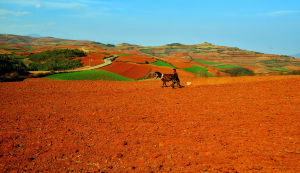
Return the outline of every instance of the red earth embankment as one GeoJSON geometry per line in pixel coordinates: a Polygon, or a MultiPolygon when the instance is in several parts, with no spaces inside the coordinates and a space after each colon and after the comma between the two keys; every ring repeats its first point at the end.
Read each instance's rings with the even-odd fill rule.
{"type": "Polygon", "coordinates": [[[299,148],[300,140],[299,122],[300,108],[300,76],[284,76],[282,77],[261,77],[257,81],[256,77],[236,78],[240,82],[231,82],[226,78],[227,83],[206,84],[201,82],[181,89],[161,88],[161,81],[118,82],[96,81],[56,81],[41,79],[30,79],[23,82],[0,83],[0,126],[1,141],[0,146],[0,172],[149,172],[279,172],[300,172],[300,152],[299,148]]]}

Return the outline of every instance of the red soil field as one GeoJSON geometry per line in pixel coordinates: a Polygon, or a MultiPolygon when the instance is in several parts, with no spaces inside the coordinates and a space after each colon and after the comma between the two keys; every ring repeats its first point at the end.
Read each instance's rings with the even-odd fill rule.
{"type": "Polygon", "coordinates": [[[135,64],[122,62],[113,62],[112,64],[99,69],[102,69],[118,74],[126,77],[132,79],[136,79],[145,77],[150,71],[150,68],[148,68],[144,65],[135,64]]]}
{"type": "Polygon", "coordinates": [[[104,63],[103,57],[104,58],[108,56],[109,55],[101,54],[91,53],[93,54],[88,54],[88,56],[79,58],[83,61],[81,61],[84,65],[85,66],[94,66],[104,63]]]}
{"type": "Polygon", "coordinates": [[[174,57],[170,56],[171,57],[167,57],[162,60],[165,61],[179,68],[188,68],[193,67],[193,66],[188,59],[174,57]]]}
{"type": "Polygon", "coordinates": [[[0,83],[0,115],[0,172],[231,172],[262,172],[271,173],[291,172],[295,173],[300,172],[300,117],[300,76],[285,76],[273,77],[263,77],[214,78],[196,80],[192,85],[181,89],[161,88],[161,82],[156,80],[132,82],[86,81],[55,81],[43,79],[31,79],[20,82],[0,83]],[[206,83],[209,80],[217,83],[206,83]]]}
{"type": "Polygon", "coordinates": [[[121,56],[116,59],[117,62],[123,61],[137,63],[146,63],[144,62],[152,63],[156,61],[157,60],[148,56],[142,55],[132,55],[130,56],[121,56]]]}
{"type": "Polygon", "coordinates": [[[300,67],[292,66],[285,66],[285,68],[292,70],[300,70],[300,67]]]}

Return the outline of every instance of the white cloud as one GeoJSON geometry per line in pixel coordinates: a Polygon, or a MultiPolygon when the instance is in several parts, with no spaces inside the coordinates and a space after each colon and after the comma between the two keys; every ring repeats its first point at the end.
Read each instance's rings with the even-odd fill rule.
{"type": "Polygon", "coordinates": [[[90,5],[99,4],[107,4],[109,3],[104,1],[88,0],[74,0],[70,2],[69,0],[42,0],[44,1],[38,0],[0,0],[0,3],[5,3],[18,5],[23,6],[32,6],[38,8],[44,7],[47,8],[55,8],[72,9],[76,9],[86,7],[90,5]]]}
{"type": "Polygon", "coordinates": [[[21,16],[25,15],[30,14],[30,12],[22,11],[12,11],[4,9],[0,9],[0,15],[10,15],[17,16],[21,16]]]}
{"type": "Polygon", "coordinates": [[[41,4],[39,3],[38,3],[34,6],[37,8],[41,8],[41,4]]]}
{"type": "Polygon", "coordinates": [[[276,17],[277,16],[281,16],[293,14],[297,14],[300,13],[300,11],[298,10],[283,10],[279,11],[275,11],[264,14],[267,16],[276,17]]]}
{"type": "Polygon", "coordinates": [[[85,4],[77,3],[60,2],[55,2],[47,1],[49,2],[45,2],[41,3],[41,5],[46,7],[53,8],[61,8],[70,9],[77,8],[81,8],[85,6],[85,4]]]}

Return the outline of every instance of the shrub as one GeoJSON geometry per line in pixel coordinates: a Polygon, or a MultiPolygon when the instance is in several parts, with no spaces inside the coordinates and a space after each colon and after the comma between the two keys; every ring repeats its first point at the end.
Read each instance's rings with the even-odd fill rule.
{"type": "Polygon", "coordinates": [[[256,74],[252,71],[252,70],[244,68],[235,68],[231,69],[225,70],[223,72],[230,74],[230,76],[252,76],[256,74]]]}
{"type": "Polygon", "coordinates": [[[81,60],[72,60],[76,57],[79,57],[86,56],[86,53],[80,50],[76,49],[60,49],[56,50],[46,51],[30,55],[27,57],[33,62],[29,64],[29,69],[33,71],[42,71],[61,70],[66,70],[75,68],[83,66],[82,65],[81,60]]]}
{"type": "Polygon", "coordinates": [[[38,53],[33,54],[28,56],[29,59],[33,61],[38,62],[44,61],[55,57],[55,58],[72,59],[75,57],[81,57],[86,56],[86,53],[80,50],[76,49],[59,49],[55,50],[51,50],[38,53]]]}
{"type": "Polygon", "coordinates": [[[27,74],[28,70],[28,69],[20,59],[23,59],[19,56],[12,55],[0,54],[0,75],[6,74],[7,73],[16,72],[20,74],[27,74]]]}
{"type": "Polygon", "coordinates": [[[28,74],[28,69],[20,59],[23,59],[18,56],[12,55],[10,55],[0,54],[0,81],[17,81],[25,79],[28,74]]]}

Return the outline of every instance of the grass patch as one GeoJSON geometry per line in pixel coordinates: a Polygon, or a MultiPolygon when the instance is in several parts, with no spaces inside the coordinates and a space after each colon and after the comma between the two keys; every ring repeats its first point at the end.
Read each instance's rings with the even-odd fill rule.
{"type": "Polygon", "coordinates": [[[219,65],[214,67],[224,69],[236,68],[240,68],[240,66],[231,64],[226,64],[228,65],[219,65]]]}
{"type": "Polygon", "coordinates": [[[201,59],[194,59],[193,61],[207,65],[213,66],[214,65],[219,65],[223,63],[212,62],[208,62],[201,59]]]}
{"type": "Polygon", "coordinates": [[[207,71],[207,68],[198,66],[193,66],[195,67],[187,68],[183,68],[183,70],[196,74],[201,76],[208,77],[212,77],[213,75],[207,71]]]}
{"type": "Polygon", "coordinates": [[[102,70],[88,70],[90,71],[85,71],[75,72],[65,73],[55,74],[44,77],[45,78],[60,80],[94,80],[113,81],[135,81],[133,80],[120,75],[110,72],[102,70]]]}
{"type": "Polygon", "coordinates": [[[14,49],[9,49],[9,51],[14,52],[22,52],[27,50],[14,49]]]}
{"type": "Polygon", "coordinates": [[[284,72],[288,72],[289,70],[283,67],[275,67],[271,68],[267,68],[268,70],[277,71],[284,72]]]}
{"type": "Polygon", "coordinates": [[[166,62],[159,60],[158,60],[155,62],[151,64],[159,66],[164,66],[173,68],[177,68],[176,67],[166,62]]]}

